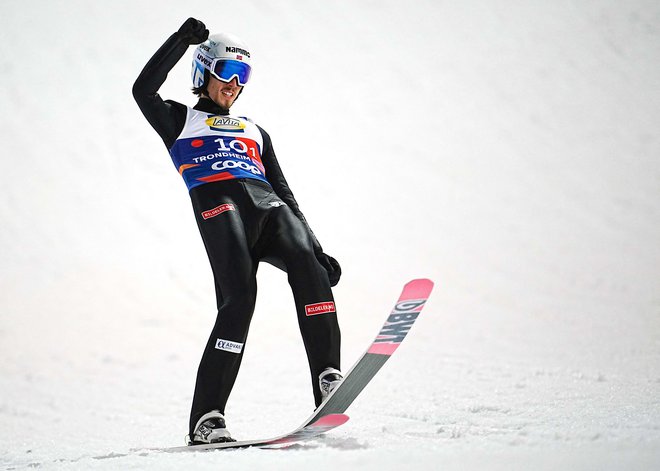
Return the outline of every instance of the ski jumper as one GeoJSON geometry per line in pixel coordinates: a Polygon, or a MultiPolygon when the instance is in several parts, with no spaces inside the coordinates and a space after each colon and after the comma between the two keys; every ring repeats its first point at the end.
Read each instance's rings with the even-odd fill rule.
{"type": "Polygon", "coordinates": [[[286,271],[293,294],[300,328],[309,363],[316,406],[322,401],[317,377],[327,367],[340,368],[340,334],[333,297],[327,272],[316,258],[322,249],[299,208],[278,164],[269,134],[246,118],[233,116],[208,98],[203,98],[192,108],[170,100],[162,100],[157,92],[172,68],[186,52],[188,45],[175,32],[148,62],[133,87],[133,95],[145,117],[161,137],[188,188],[195,216],[214,276],[218,314],[199,365],[190,418],[190,433],[201,415],[216,409],[223,413],[239,369],[256,300],[256,271],[261,259],[286,271]]]}

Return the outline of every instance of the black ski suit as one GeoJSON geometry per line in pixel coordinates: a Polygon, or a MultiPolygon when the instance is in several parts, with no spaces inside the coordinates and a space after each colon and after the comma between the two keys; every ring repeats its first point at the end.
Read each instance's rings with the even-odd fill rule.
{"type": "MultiPolygon", "coordinates": [[[[328,259],[304,218],[277,162],[270,138],[263,129],[258,128],[263,140],[261,155],[266,182],[251,178],[236,178],[199,184],[189,191],[198,225],[214,274],[218,314],[199,366],[190,419],[190,433],[201,415],[216,409],[224,414],[226,403],[237,376],[256,299],[256,274],[259,261],[264,260],[286,271],[294,297],[299,324],[309,363],[316,406],[322,401],[317,377],[327,367],[340,369],[340,334],[329,277],[328,259]]],[[[133,95],[145,117],[162,138],[168,150],[172,150],[184,129],[189,111],[185,105],[169,100],[163,101],[157,92],[168,73],[188,49],[188,43],[175,32],[149,61],[134,84],[133,95]]],[[[229,112],[208,99],[202,97],[193,109],[205,112],[208,117],[228,116],[229,112]]]]}

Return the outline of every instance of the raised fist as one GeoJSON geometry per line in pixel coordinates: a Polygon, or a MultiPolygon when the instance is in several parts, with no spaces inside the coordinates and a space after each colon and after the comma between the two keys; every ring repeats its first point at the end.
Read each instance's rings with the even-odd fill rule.
{"type": "Polygon", "coordinates": [[[179,29],[178,32],[182,39],[186,41],[190,45],[199,44],[205,41],[209,37],[209,32],[203,22],[191,17],[184,22],[179,29]]]}

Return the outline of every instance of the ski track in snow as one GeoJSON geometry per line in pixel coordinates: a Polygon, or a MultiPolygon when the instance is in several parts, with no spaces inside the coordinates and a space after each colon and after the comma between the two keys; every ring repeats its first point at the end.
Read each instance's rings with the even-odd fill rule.
{"type": "MultiPolygon", "coordinates": [[[[4,147],[0,189],[0,469],[202,469],[214,467],[279,470],[338,469],[632,469],[660,469],[660,11],[657,1],[408,2],[252,2],[187,5],[173,1],[59,2],[6,0],[0,6],[0,125],[4,147]],[[320,439],[285,450],[241,450],[171,455],[143,449],[183,444],[197,363],[215,314],[211,274],[183,185],[158,139],[130,97],[131,84],[152,53],[189,15],[242,36],[254,50],[255,76],[234,108],[269,130],[285,174],[308,220],[327,251],[341,261],[344,275],[335,292],[342,330],[343,368],[347,369],[372,340],[406,280],[429,277],[437,286],[421,317],[400,349],[349,409],[350,422],[320,439]]],[[[259,296],[241,371],[227,410],[230,429],[240,439],[277,435],[297,427],[311,411],[312,401],[305,357],[285,276],[266,265],[259,272],[259,296]]],[[[191,104],[188,55],[171,71],[161,95],[191,104]]]]}

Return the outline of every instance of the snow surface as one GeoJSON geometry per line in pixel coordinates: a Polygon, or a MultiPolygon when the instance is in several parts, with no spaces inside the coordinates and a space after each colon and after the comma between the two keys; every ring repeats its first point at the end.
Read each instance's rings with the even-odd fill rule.
{"type": "MultiPolygon", "coordinates": [[[[0,130],[3,146],[0,186],[0,462],[1,469],[379,469],[660,469],[660,3],[654,0],[461,1],[415,0],[198,2],[118,0],[112,2],[3,0],[0,4],[0,130]],[[351,407],[349,423],[321,439],[287,451],[244,450],[229,452],[114,456],[135,448],[182,445],[197,363],[215,315],[212,277],[184,186],[159,139],[141,115],[129,92],[135,77],[155,50],[189,15],[204,20],[212,31],[229,30],[243,37],[254,50],[255,76],[234,108],[268,129],[289,182],[324,248],[342,263],[344,275],[335,292],[343,335],[343,366],[347,369],[372,340],[406,280],[426,276],[437,282],[433,297],[403,346],[351,407]]],[[[313,409],[306,362],[285,275],[264,264],[259,274],[260,292],[243,366],[226,413],[235,437],[255,438],[282,433],[298,425],[313,409]]],[[[161,95],[191,104],[188,55],[171,73],[161,95]]]]}

